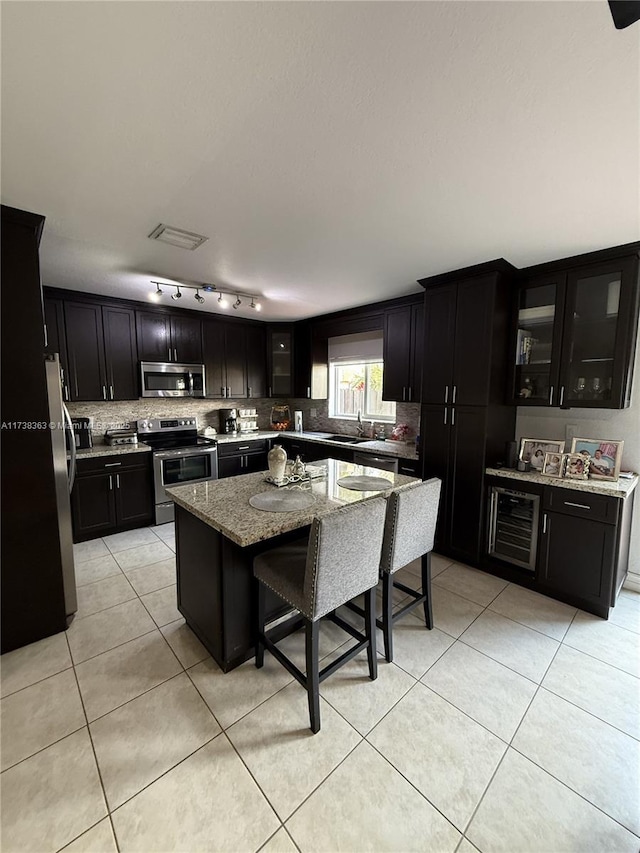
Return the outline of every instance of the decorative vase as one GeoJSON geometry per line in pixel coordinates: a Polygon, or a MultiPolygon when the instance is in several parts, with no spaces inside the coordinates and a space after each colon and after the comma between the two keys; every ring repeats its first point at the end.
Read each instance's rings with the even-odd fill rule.
{"type": "Polygon", "coordinates": [[[272,480],[276,482],[280,482],[284,479],[287,456],[286,452],[282,446],[275,444],[268,454],[268,462],[269,474],[272,480]]]}

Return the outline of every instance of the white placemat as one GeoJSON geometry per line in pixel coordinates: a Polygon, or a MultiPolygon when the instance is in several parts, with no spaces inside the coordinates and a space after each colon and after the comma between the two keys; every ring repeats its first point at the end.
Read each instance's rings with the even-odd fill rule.
{"type": "Polygon", "coordinates": [[[362,475],[354,475],[341,478],[336,481],[338,485],[351,490],[368,491],[373,491],[386,490],[392,488],[392,483],[389,479],[374,476],[362,475]]]}
{"type": "Polygon", "coordinates": [[[263,492],[253,496],[249,500],[249,504],[254,508],[265,511],[276,512],[286,512],[299,510],[307,508],[314,503],[314,497],[308,492],[303,492],[298,490],[292,491],[281,489],[276,491],[263,492]]]}

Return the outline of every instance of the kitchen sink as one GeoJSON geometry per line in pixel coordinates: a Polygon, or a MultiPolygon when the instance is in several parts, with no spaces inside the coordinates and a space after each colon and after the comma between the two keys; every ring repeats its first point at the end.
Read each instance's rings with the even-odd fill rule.
{"type": "Polygon", "coordinates": [[[369,440],[369,439],[351,436],[345,435],[331,435],[327,437],[327,440],[350,444],[354,444],[369,440]]]}

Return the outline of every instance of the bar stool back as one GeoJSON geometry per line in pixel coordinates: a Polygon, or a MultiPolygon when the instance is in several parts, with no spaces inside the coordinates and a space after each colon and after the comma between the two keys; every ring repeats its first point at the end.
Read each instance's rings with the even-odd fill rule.
{"type": "Polygon", "coordinates": [[[253,564],[257,587],[256,667],[263,667],[264,649],[268,649],[307,690],[311,729],[315,734],[320,728],[319,684],[366,647],[368,655],[369,675],[372,680],[378,676],[375,643],[375,593],[379,577],[379,568],[385,521],[386,503],[383,498],[374,498],[360,503],[348,505],[314,520],[307,545],[300,541],[265,552],[256,557],[253,564]],[[319,620],[324,617],[329,618],[359,641],[324,669],[319,672],[319,620]],[[264,591],[266,585],[301,614],[265,633],[264,591]],[[306,676],[277,647],[277,642],[304,625],[306,634],[306,676]],[[361,593],[365,593],[365,635],[358,631],[333,611],[361,593]]]}

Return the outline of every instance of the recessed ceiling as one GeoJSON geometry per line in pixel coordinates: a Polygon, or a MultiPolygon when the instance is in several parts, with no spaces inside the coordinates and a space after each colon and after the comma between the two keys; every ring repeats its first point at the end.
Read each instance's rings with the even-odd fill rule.
{"type": "MultiPolygon", "coordinates": [[[[2,202],[47,216],[41,250],[42,279],[48,285],[144,300],[153,289],[151,279],[212,283],[227,291],[261,295],[265,319],[295,319],[420,291],[415,279],[501,256],[520,266],[635,240],[639,237],[639,25],[616,32],[605,0],[589,2],[54,2],[3,2],[2,7],[2,202]],[[210,238],[193,253],[147,238],[159,221],[210,238]]],[[[200,310],[216,310],[217,301],[209,297],[200,310]]]]}

